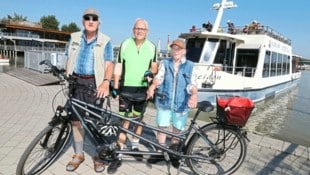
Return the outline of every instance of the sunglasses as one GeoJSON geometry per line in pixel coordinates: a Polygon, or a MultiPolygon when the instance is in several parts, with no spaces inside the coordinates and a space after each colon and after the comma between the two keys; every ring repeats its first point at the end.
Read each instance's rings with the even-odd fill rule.
{"type": "Polygon", "coordinates": [[[135,27],[134,30],[140,31],[138,30],[143,31],[147,31],[147,29],[145,28],[139,28],[135,27]]]}
{"type": "Polygon", "coordinates": [[[84,15],[83,17],[85,21],[90,21],[90,20],[94,21],[98,21],[98,17],[99,16],[90,14],[88,15],[84,15]]]}

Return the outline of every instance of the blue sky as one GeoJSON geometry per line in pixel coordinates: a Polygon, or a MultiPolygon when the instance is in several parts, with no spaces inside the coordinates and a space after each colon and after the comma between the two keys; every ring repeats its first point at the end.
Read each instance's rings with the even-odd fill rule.
{"type": "MultiPolygon", "coordinates": [[[[29,21],[38,22],[42,16],[55,15],[61,25],[74,22],[82,28],[81,21],[81,17],[85,8],[92,7],[98,9],[101,15],[101,31],[110,36],[114,45],[118,45],[126,38],[132,36],[132,26],[136,18],[140,17],[148,20],[150,29],[148,38],[156,44],[160,40],[162,49],[166,49],[168,34],[170,41],[178,37],[181,32],[187,32],[192,25],[200,27],[202,23],[209,21],[213,23],[217,12],[211,9],[213,3],[221,2],[221,0],[86,0],[29,0],[25,1],[19,0],[1,0],[1,5],[0,18],[16,13],[20,15],[26,16],[29,21]]],[[[234,22],[236,26],[243,26],[254,20],[258,21],[263,25],[269,26],[292,40],[293,46],[293,52],[304,57],[310,58],[310,36],[309,32],[310,28],[310,14],[309,10],[310,0],[291,0],[287,1],[273,0],[233,0],[239,7],[227,10],[224,13],[221,25],[226,27],[226,21],[230,20],[234,22]]]]}

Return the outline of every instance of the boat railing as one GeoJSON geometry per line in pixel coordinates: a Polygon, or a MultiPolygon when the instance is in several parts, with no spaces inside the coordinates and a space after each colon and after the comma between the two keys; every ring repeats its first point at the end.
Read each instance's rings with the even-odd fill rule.
{"type": "Polygon", "coordinates": [[[222,67],[222,71],[232,74],[233,74],[246,77],[254,77],[255,71],[256,71],[256,67],[252,67],[244,66],[236,67],[224,65],[222,67]]]}
{"type": "Polygon", "coordinates": [[[65,52],[65,48],[57,47],[48,47],[44,46],[46,47],[38,46],[16,46],[16,49],[15,46],[11,45],[6,45],[6,46],[2,44],[0,44],[0,50],[4,50],[21,51],[43,51],[41,50],[46,51],[50,51],[65,52]]]}
{"type": "MultiPolygon", "coordinates": [[[[252,27],[252,28],[248,26],[249,27],[241,26],[236,26],[233,33],[231,34],[250,34],[248,35],[262,34],[267,35],[273,38],[283,42],[287,44],[291,45],[291,40],[275,30],[269,26],[259,26],[255,28],[252,27]]],[[[226,30],[228,34],[228,28],[225,28],[225,32],[226,30]]]]}
{"type": "MultiPolygon", "coordinates": [[[[269,26],[259,25],[261,26],[253,27],[255,28],[248,26],[235,26],[233,30],[228,30],[228,27],[219,27],[217,31],[219,33],[242,34],[240,35],[267,35],[275,39],[285,43],[289,45],[291,45],[291,40],[275,30],[269,26]]],[[[190,32],[209,32],[204,28],[196,28],[195,31],[192,31],[192,29],[189,29],[190,32]]]]}
{"type": "Polygon", "coordinates": [[[30,32],[29,33],[23,32],[14,33],[8,32],[1,32],[1,36],[14,37],[18,37],[33,38],[39,38],[41,37],[37,34],[34,34],[30,32]]]}

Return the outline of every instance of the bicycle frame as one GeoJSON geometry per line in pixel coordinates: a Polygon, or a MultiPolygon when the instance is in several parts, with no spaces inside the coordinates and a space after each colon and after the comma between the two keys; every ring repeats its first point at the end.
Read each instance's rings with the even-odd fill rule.
{"type": "Polygon", "coordinates": [[[208,137],[203,134],[199,131],[199,126],[197,127],[196,119],[201,111],[198,111],[192,120],[187,130],[183,132],[178,134],[165,130],[159,128],[152,125],[143,123],[120,115],[116,113],[111,111],[107,111],[106,109],[97,107],[93,105],[86,103],[74,98],[67,100],[71,107],[70,107],[74,113],[80,120],[85,130],[89,135],[92,141],[98,146],[104,142],[104,135],[101,139],[95,136],[99,134],[91,130],[85,123],[90,121],[85,121],[78,110],[78,109],[82,109],[85,113],[87,112],[97,119],[102,119],[102,116],[92,110],[96,110],[106,114],[108,114],[118,119],[125,120],[153,131],[161,132],[166,134],[169,136],[178,138],[181,141],[177,150],[173,150],[159,144],[155,141],[138,135],[128,129],[126,129],[119,125],[119,130],[128,134],[136,137],[148,143],[156,149],[160,149],[164,152],[159,152],[155,150],[153,151],[142,151],[120,150],[116,150],[116,153],[126,154],[133,155],[161,155],[166,152],[179,157],[184,158],[197,158],[207,160],[211,160],[205,157],[199,156],[192,156],[183,154],[180,150],[186,147],[186,142],[187,144],[192,132],[192,134],[196,133],[203,137],[206,143],[207,144],[214,149],[217,150],[216,146],[208,139],[208,137]]]}

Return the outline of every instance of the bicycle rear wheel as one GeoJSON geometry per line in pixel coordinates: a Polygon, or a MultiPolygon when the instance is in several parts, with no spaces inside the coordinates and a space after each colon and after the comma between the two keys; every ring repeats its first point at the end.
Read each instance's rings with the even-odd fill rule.
{"type": "Polygon", "coordinates": [[[193,156],[199,156],[205,159],[195,158],[190,158],[186,159],[186,163],[195,174],[231,174],[237,170],[243,162],[245,158],[246,154],[246,143],[244,138],[239,133],[232,129],[216,123],[212,123],[204,126],[200,130],[202,135],[194,134],[188,143],[186,154],[193,156]],[[206,139],[210,140],[213,146],[207,143],[206,139]]]}
{"type": "Polygon", "coordinates": [[[16,170],[16,174],[19,175],[31,174],[32,175],[41,173],[51,165],[58,157],[67,144],[71,137],[71,132],[72,132],[70,123],[61,123],[54,126],[48,126],[37,135],[27,148],[23,154],[20,159],[16,170]]]}

